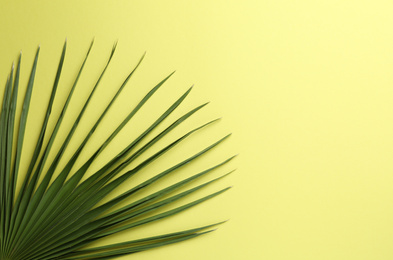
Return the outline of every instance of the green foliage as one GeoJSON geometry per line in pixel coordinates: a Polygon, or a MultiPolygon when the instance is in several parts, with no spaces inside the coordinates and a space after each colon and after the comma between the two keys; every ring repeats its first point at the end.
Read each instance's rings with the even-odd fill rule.
{"type": "Polygon", "coordinates": [[[59,163],[93,96],[115,52],[115,44],[105,67],[60,147],[52,161],[47,160],[80,77],[92,48],[92,43],[82,64],[52,131],[47,128],[58,87],[66,52],[65,43],[39,136],[30,160],[21,162],[21,158],[27,125],[27,121],[40,48],[37,50],[24,98],[20,115],[16,115],[21,59],[21,55],[15,70],[13,65],[6,83],[0,118],[0,209],[0,259],[109,259],[187,240],[209,232],[219,223],[183,231],[93,248],[89,244],[111,235],[172,216],[199,204],[224,192],[227,188],[180,206],[165,211],[165,207],[220,179],[226,175],[179,193],[175,192],[196,179],[207,174],[230,161],[233,157],[188,178],[141,198],[132,200],[133,195],[142,190],[148,190],[151,185],[203,155],[225,140],[229,135],[221,139],[202,150],[121,194],[103,203],[104,199],[130,177],[142,171],[145,167],[198,130],[216,121],[216,119],[188,132],[131,169],[126,167],[189,117],[206,105],[201,105],[184,114],[140,148],[138,145],[179,106],[190,92],[191,88],[179,98],[151,125],[125,148],[101,168],[90,176],[82,180],[91,165],[112,140],[165,82],[172,74],[161,81],[137,104],[122,122],[79,169],[73,170],[74,165],[85,146],[144,58],[142,57],[134,69],[130,72],[117,92],[66,164],[63,169],[58,169],[59,163]],[[28,165],[27,171],[22,174],[20,191],[15,192],[21,163],[28,165]],[[133,201],[119,208],[120,202],[133,201]],[[50,167],[44,171],[45,164],[50,167]],[[54,174],[57,169],[59,174],[54,174]]]}

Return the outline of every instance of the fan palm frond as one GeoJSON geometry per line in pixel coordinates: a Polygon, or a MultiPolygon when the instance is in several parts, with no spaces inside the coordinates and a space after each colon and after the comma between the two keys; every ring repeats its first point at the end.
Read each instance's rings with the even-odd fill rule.
{"type": "Polygon", "coordinates": [[[108,145],[143,106],[170,77],[173,73],[169,75],[148,92],[90,157],[79,168],[74,170],[76,161],[97,128],[143,60],[144,54],[135,67],[128,75],[102,113],[94,123],[84,138],[63,168],[59,169],[60,162],[94,95],[98,86],[112,59],[116,48],[115,44],[107,62],[84,104],[66,135],[59,149],[54,152],[52,148],[87,60],[92,50],[93,42],[90,46],[58,117],[54,119],[55,124],[52,131],[48,126],[49,122],[65,58],[67,42],[65,42],[47,107],[34,151],[29,161],[21,161],[22,153],[25,140],[30,105],[40,49],[38,48],[30,74],[20,114],[16,113],[21,69],[21,54],[15,69],[13,65],[5,86],[0,119],[0,209],[0,259],[18,260],[41,259],[109,259],[187,240],[210,232],[218,223],[182,231],[97,247],[91,247],[92,243],[111,235],[175,215],[199,204],[226,191],[229,187],[168,210],[166,206],[178,201],[227,175],[227,174],[187,190],[186,185],[229,162],[232,157],[190,177],[140,198],[133,196],[143,190],[149,191],[150,186],[203,155],[224,141],[229,135],[225,136],[186,159],[159,173],[113,198],[108,198],[109,194],[115,190],[130,177],[140,172],[147,166],[192,134],[216,121],[208,122],[188,132],[140,162],[136,160],[156,143],[187,119],[207,104],[203,104],[185,113],[149,140],[146,140],[158,127],[184,100],[190,92],[191,88],[182,95],[145,130],[107,163],[88,177],[86,173],[108,145]],[[28,165],[26,172],[20,173],[21,164],[28,165]],[[138,162],[130,169],[126,168],[133,162],[138,162]],[[51,151],[56,155],[49,158],[51,151]],[[16,189],[19,182],[20,188],[16,189]]]}

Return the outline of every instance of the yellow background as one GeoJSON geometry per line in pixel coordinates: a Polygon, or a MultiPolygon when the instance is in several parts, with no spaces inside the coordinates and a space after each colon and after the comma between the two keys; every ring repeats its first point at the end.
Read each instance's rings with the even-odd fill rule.
{"type": "MultiPolygon", "coordinates": [[[[198,1],[86,0],[0,0],[0,82],[5,82],[10,65],[22,48],[24,63],[21,80],[26,81],[36,47],[40,43],[42,48],[33,101],[29,135],[34,138],[42,116],[64,39],[68,37],[68,47],[65,69],[57,99],[61,104],[91,39],[96,38],[89,67],[81,82],[73,107],[77,111],[107,58],[114,40],[119,39],[118,51],[97,97],[88,111],[80,132],[86,131],[122,79],[146,50],[147,54],[144,63],[105,123],[97,132],[83,158],[87,156],[109,132],[142,94],[173,70],[177,72],[138,119],[140,123],[127,128],[102,156],[103,160],[124,146],[124,140],[156,115],[195,82],[193,92],[176,115],[208,100],[211,104],[166,141],[200,123],[223,115],[223,121],[194,136],[152,167],[152,171],[161,169],[174,160],[230,132],[234,136],[198,163],[188,167],[189,172],[213,164],[237,152],[241,155],[225,169],[215,172],[217,176],[233,168],[239,169],[231,176],[198,194],[202,195],[230,185],[235,187],[224,195],[181,215],[112,239],[108,242],[188,228],[230,218],[218,231],[198,239],[122,258],[127,259],[233,259],[304,260],[393,259],[393,160],[393,1],[305,1],[202,0],[198,1]]],[[[166,182],[177,180],[171,177],[166,182]]]]}

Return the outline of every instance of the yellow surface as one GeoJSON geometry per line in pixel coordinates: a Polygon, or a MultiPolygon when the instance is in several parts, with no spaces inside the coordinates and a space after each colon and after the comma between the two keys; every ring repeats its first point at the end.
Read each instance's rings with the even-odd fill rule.
{"type": "MultiPolygon", "coordinates": [[[[203,191],[199,195],[230,185],[235,187],[224,195],[181,215],[106,241],[112,242],[136,236],[150,235],[192,227],[230,218],[218,231],[198,239],[122,258],[127,259],[191,259],[342,260],[387,260],[393,258],[393,160],[393,3],[389,1],[285,1],[217,0],[183,1],[85,0],[43,1],[0,0],[0,82],[4,85],[9,66],[22,48],[24,56],[23,80],[26,80],[36,46],[41,43],[42,49],[33,106],[34,115],[28,119],[31,126],[40,124],[42,106],[46,101],[64,38],[68,37],[69,49],[58,101],[62,102],[92,37],[96,40],[89,68],[81,82],[73,107],[76,112],[108,55],[114,41],[119,38],[119,46],[112,66],[79,132],[83,133],[96,117],[99,110],[114,92],[114,88],[145,51],[147,56],[137,75],[117,105],[84,154],[84,159],[121,119],[131,104],[157,82],[174,69],[178,71],[138,119],[140,123],[128,128],[102,156],[103,160],[123,147],[125,138],[150,120],[192,84],[197,84],[190,97],[177,114],[205,101],[212,101],[207,108],[182,128],[176,134],[220,115],[224,120],[195,136],[151,168],[158,171],[180,157],[229,132],[233,132],[231,139],[199,163],[189,166],[190,172],[209,165],[235,153],[241,154],[228,168],[215,172],[217,176],[234,167],[239,168],[235,174],[203,191]]],[[[175,181],[175,176],[165,182],[175,181]]]]}

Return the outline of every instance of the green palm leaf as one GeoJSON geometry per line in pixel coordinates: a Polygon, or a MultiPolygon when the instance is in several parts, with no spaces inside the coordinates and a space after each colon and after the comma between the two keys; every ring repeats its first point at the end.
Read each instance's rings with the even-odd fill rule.
{"type": "Polygon", "coordinates": [[[71,174],[76,162],[84,148],[143,60],[144,54],[135,67],[127,76],[109,103],[83,139],[64,167],[59,170],[59,163],[83,117],[114,55],[116,48],[115,43],[105,66],[58,150],[54,152],[52,148],[77,85],[93,46],[92,42],[67,97],[60,114],[53,119],[52,110],[60,80],[66,54],[67,42],[65,42],[42,125],[33,153],[29,161],[21,162],[30,104],[37,67],[40,48],[38,48],[31,71],[20,115],[16,113],[22,55],[20,55],[15,69],[13,64],[5,86],[0,117],[0,209],[0,259],[30,260],[35,259],[109,259],[187,240],[211,232],[215,226],[222,222],[186,230],[97,247],[91,247],[92,243],[126,230],[164,219],[182,212],[226,191],[229,187],[168,210],[166,207],[225,177],[229,173],[184,191],[186,185],[228,163],[233,157],[210,167],[183,180],[137,199],[131,199],[141,191],[149,191],[150,186],[204,155],[227,139],[229,134],[186,159],[173,165],[167,169],[111,199],[103,201],[125,181],[136,174],[142,172],[144,168],[187,138],[201,129],[217,121],[208,122],[188,132],[140,162],[136,160],[164,137],[206,105],[202,104],[183,114],[154,136],[149,138],[162,123],[174,112],[190,93],[192,87],[183,94],[148,127],[107,163],[87,178],[84,178],[92,163],[97,160],[98,156],[159,89],[173,74],[169,75],[154,87],[143,97],[109,136],[83,164],[71,174]],[[29,164],[26,172],[20,173],[20,163],[29,164]],[[48,123],[50,119],[56,123],[52,131],[48,127],[48,123]],[[51,152],[56,155],[49,162],[48,158],[51,152]],[[21,187],[17,193],[16,187],[19,180],[21,187]],[[133,201],[119,208],[120,204],[129,201],[133,201]],[[125,170],[132,162],[133,168],[125,170]],[[55,175],[56,169],[60,173],[55,175]],[[23,178],[17,179],[20,174],[23,178]]]}

